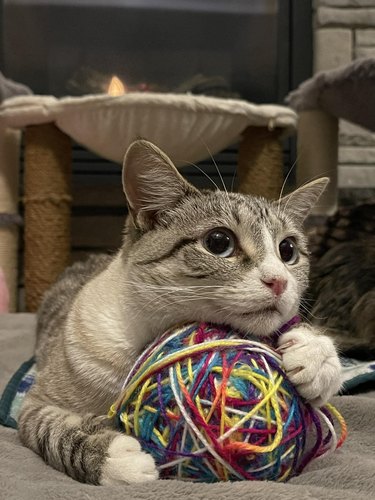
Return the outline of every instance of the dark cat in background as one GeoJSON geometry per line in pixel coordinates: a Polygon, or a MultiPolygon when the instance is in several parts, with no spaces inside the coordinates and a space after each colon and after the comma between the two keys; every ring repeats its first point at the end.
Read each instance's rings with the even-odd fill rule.
{"type": "Polygon", "coordinates": [[[367,360],[375,359],[375,204],[369,202],[356,206],[340,208],[334,215],[310,230],[311,265],[309,290],[306,296],[305,306],[309,311],[308,317],[315,324],[324,326],[327,334],[334,338],[340,352],[350,357],[367,360]]]}

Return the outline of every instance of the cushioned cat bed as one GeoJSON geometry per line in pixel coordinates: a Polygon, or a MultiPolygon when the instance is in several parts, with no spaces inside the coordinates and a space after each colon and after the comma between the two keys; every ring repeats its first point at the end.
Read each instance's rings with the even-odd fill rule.
{"type": "Polygon", "coordinates": [[[95,95],[83,97],[69,97],[58,99],[51,96],[39,96],[17,97],[6,100],[0,108],[0,125],[16,128],[52,122],[74,140],[106,159],[121,163],[125,152],[130,143],[139,137],[146,138],[156,144],[168,154],[177,165],[189,162],[197,162],[221,150],[239,140],[241,133],[249,126],[259,126],[284,129],[288,132],[294,131],[296,123],[296,114],[290,109],[282,106],[270,105],[256,105],[242,100],[213,98],[204,96],[148,93],[130,93],[123,96],[95,95]]]}

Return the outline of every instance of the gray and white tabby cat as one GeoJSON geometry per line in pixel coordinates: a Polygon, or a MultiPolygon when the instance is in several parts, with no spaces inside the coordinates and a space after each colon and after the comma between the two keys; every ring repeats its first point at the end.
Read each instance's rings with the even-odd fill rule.
{"type": "MultiPolygon", "coordinates": [[[[268,336],[297,313],[301,296],[307,286],[309,266],[307,246],[302,231],[303,221],[327,184],[327,179],[316,180],[276,202],[244,195],[217,191],[199,191],[183,179],[166,155],[148,141],[137,141],[130,146],[124,161],[123,180],[130,213],[126,226],[123,246],[114,257],[97,257],[71,267],[47,294],[39,314],[37,349],[37,380],[26,398],[19,421],[19,435],[24,444],[43,457],[48,464],[78,480],[95,484],[127,483],[154,480],[158,475],[153,459],[141,450],[138,441],[111,428],[105,416],[109,407],[117,398],[126,374],[147,343],[175,324],[194,321],[225,323],[243,332],[263,337],[268,336]]],[[[333,342],[308,324],[301,324],[279,338],[279,347],[285,369],[302,396],[319,406],[338,391],[340,386],[340,365],[333,342]]]]}

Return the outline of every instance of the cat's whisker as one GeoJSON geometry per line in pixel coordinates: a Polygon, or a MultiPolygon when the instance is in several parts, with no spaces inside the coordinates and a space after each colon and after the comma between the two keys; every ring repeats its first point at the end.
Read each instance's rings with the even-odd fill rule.
{"type": "MultiPolygon", "coordinates": [[[[325,321],[329,318],[327,316],[325,317],[316,316],[312,311],[305,309],[304,310],[302,306],[301,307],[305,312],[307,316],[307,318],[312,318],[320,322],[321,321],[325,321]]],[[[312,321],[309,319],[309,323],[310,322],[312,321]]]]}
{"type": "Polygon", "coordinates": [[[231,188],[231,192],[235,191],[234,190],[234,185],[237,174],[237,166],[234,170],[233,177],[232,175],[231,188]]]}
{"type": "Polygon", "coordinates": [[[311,324],[311,320],[310,319],[306,314],[304,311],[300,310],[299,311],[299,315],[305,324],[306,323],[311,324]]]}
{"type": "MultiPolygon", "coordinates": [[[[145,311],[143,310],[149,310],[151,306],[156,305],[159,303],[165,305],[169,306],[171,302],[170,301],[166,302],[162,299],[164,299],[171,295],[174,296],[175,292],[174,290],[173,290],[157,296],[156,296],[141,307],[135,317],[137,317],[145,311]]],[[[179,296],[180,302],[185,301],[187,301],[192,298],[192,296],[190,295],[181,295],[179,296]]],[[[193,297],[194,298],[199,298],[199,297],[196,293],[193,297]]],[[[173,303],[177,303],[177,300],[174,300],[173,303]]]]}
{"type": "Polygon", "coordinates": [[[176,287],[171,288],[167,287],[160,287],[154,286],[156,287],[140,284],[136,284],[137,289],[143,292],[148,291],[152,293],[156,292],[160,295],[161,293],[170,294],[193,294],[197,295],[198,294],[202,294],[202,292],[208,292],[212,295],[214,295],[218,297],[222,296],[222,287],[214,288],[200,288],[176,287]]]}
{"type": "Polygon", "coordinates": [[[165,293],[157,296],[143,305],[136,316],[137,318],[145,309],[149,310],[151,305],[157,305],[159,304],[163,306],[156,309],[151,312],[154,313],[158,310],[160,312],[163,308],[171,305],[171,302],[175,305],[177,304],[190,302],[196,300],[208,300],[213,299],[218,297],[214,296],[209,296],[197,293],[192,293],[183,295],[179,294],[173,301],[165,301],[166,298],[171,295],[175,297],[175,289],[165,293]]]}
{"type": "MultiPolygon", "coordinates": [[[[175,306],[181,304],[186,304],[189,302],[200,301],[212,299],[212,297],[211,297],[189,296],[191,297],[178,297],[180,298],[174,301],[173,302],[173,306],[175,306]]],[[[153,314],[162,312],[166,309],[171,307],[171,305],[168,301],[168,303],[160,304],[162,305],[154,309],[153,314]]],[[[191,316],[191,321],[194,321],[194,317],[195,316],[191,316]]],[[[196,318],[195,318],[196,321],[198,319],[196,318]]]]}
{"type": "Polygon", "coordinates": [[[300,301],[300,304],[299,304],[301,308],[302,308],[307,312],[309,312],[309,310],[305,304],[303,303],[305,302],[300,301]]]}
{"type": "Polygon", "coordinates": [[[300,304],[300,310],[302,310],[305,314],[306,312],[306,320],[307,318],[309,322],[311,322],[310,318],[312,318],[318,321],[322,321],[327,320],[327,317],[319,317],[314,314],[313,313],[313,312],[304,305],[302,301],[300,304]]]}
{"type": "Polygon", "coordinates": [[[173,296],[173,300],[166,300],[168,297],[166,293],[164,297],[156,297],[152,300],[142,306],[137,315],[141,314],[146,310],[152,314],[165,308],[171,308],[179,304],[185,304],[189,302],[196,301],[200,301],[201,303],[218,299],[218,297],[197,294],[191,295],[180,295],[176,298],[177,297],[173,296]]]}
{"type": "Polygon", "coordinates": [[[314,303],[316,301],[315,298],[305,298],[300,301],[302,302],[304,302],[302,303],[307,302],[314,303]]]}
{"type": "Polygon", "coordinates": [[[228,192],[225,185],[222,175],[214,158],[207,144],[201,138],[201,141],[209,154],[210,157],[217,171],[223,187],[224,192],[228,195],[228,192]]]}
{"type": "Polygon", "coordinates": [[[279,218],[280,211],[280,207],[281,201],[285,187],[289,177],[297,163],[298,159],[298,157],[296,157],[296,158],[289,170],[283,182],[279,196],[278,201],[278,207],[277,214],[279,218]]]}
{"type": "Polygon", "coordinates": [[[230,212],[231,208],[231,203],[230,199],[229,194],[225,185],[225,183],[219,168],[215,159],[210,150],[205,142],[201,139],[201,141],[204,145],[207,150],[219,176],[221,182],[225,193],[228,205],[228,209],[230,212]]]}
{"type": "Polygon", "coordinates": [[[222,289],[224,285],[175,285],[167,284],[163,285],[159,284],[151,284],[144,281],[140,281],[124,280],[123,283],[133,286],[139,286],[140,284],[149,288],[153,288],[158,290],[164,288],[172,290],[183,290],[190,289],[195,290],[203,288],[204,289],[213,288],[217,288],[222,289]]]}
{"type": "Polygon", "coordinates": [[[139,289],[142,291],[148,290],[152,292],[156,292],[165,291],[168,293],[184,292],[191,293],[195,293],[204,290],[222,290],[222,285],[188,285],[184,286],[166,285],[157,285],[149,284],[145,282],[138,282],[126,280],[122,283],[124,283],[135,289],[139,289]]]}
{"type": "Polygon", "coordinates": [[[185,161],[184,163],[188,165],[192,166],[199,170],[202,174],[206,176],[206,178],[208,178],[211,183],[215,186],[218,191],[220,191],[220,189],[219,187],[213,179],[201,168],[197,165],[193,163],[185,161]]]}

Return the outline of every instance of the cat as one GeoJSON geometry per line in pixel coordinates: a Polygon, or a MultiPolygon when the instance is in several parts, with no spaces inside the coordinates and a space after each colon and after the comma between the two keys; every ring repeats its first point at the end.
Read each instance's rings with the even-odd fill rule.
{"type": "MultiPolygon", "coordinates": [[[[116,431],[106,417],[109,407],[117,398],[125,377],[137,357],[151,340],[175,324],[194,321],[224,323],[246,334],[267,337],[297,313],[301,297],[308,284],[309,261],[306,241],[302,231],[303,221],[327,184],[327,179],[316,180],[277,201],[221,191],[199,191],[183,178],[166,155],[154,145],[144,140],[138,140],[129,147],[124,159],[123,182],[129,209],[122,248],[113,256],[92,257],[85,263],[78,263],[66,271],[58,282],[47,292],[38,317],[36,354],[37,366],[36,382],[25,398],[19,420],[19,435],[23,443],[40,455],[47,463],[77,480],[94,484],[132,483],[155,480],[158,474],[153,458],[142,451],[136,439],[116,431]]],[[[323,403],[340,389],[340,366],[334,343],[319,330],[303,323],[279,337],[278,346],[286,372],[302,396],[316,406],[323,403]]]]}

